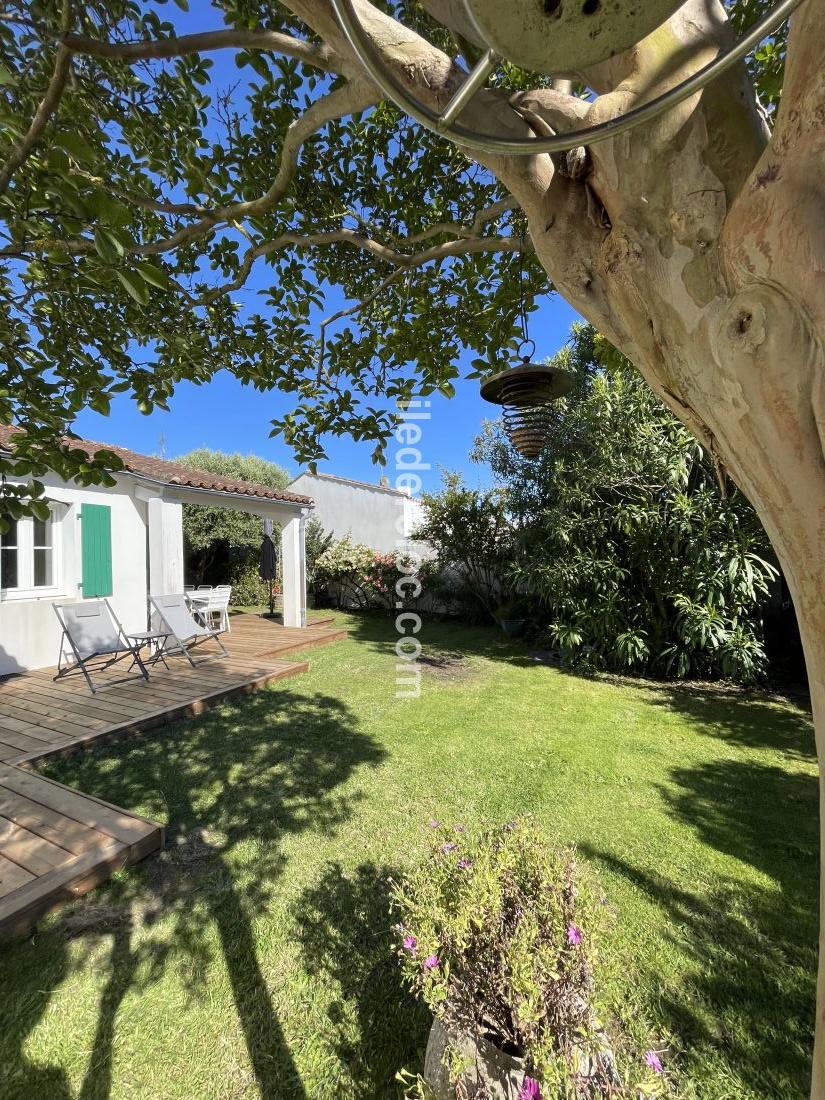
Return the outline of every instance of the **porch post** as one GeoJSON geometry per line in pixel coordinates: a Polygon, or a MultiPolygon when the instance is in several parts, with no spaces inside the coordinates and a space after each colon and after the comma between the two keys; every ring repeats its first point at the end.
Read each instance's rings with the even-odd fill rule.
{"type": "Polygon", "coordinates": [[[306,571],[305,548],[305,516],[301,515],[290,519],[283,524],[281,538],[283,586],[283,615],[284,625],[288,627],[306,627],[306,571]]]}
{"type": "Polygon", "coordinates": [[[153,497],[147,502],[148,514],[149,590],[152,595],[161,595],[183,592],[184,579],[183,570],[183,549],[182,504],[175,501],[167,501],[159,497],[153,497]]]}

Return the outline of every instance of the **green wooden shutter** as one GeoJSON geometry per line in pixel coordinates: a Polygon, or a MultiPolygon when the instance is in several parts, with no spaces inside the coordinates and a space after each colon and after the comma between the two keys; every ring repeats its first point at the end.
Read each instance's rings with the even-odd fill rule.
{"type": "Polygon", "coordinates": [[[112,569],[111,507],[104,505],[82,504],[80,510],[82,558],[82,575],[81,588],[84,597],[100,597],[111,596],[113,592],[112,569]]]}

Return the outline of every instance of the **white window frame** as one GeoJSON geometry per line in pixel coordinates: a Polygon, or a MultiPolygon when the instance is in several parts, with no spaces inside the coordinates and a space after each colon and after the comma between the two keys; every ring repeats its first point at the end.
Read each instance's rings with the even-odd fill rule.
{"type": "Polygon", "coordinates": [[[14,588],[3,587],[3,579],[0,575],[0,599],[5,601],[35,600],[65,595],[63,579],[63,526],[66,508],[56,503],[50,503],[52,542],[52,584],[47,586],[34,586],[34,525],[32,517],[22,517],[17,523],[18,586],[14,588]]]}

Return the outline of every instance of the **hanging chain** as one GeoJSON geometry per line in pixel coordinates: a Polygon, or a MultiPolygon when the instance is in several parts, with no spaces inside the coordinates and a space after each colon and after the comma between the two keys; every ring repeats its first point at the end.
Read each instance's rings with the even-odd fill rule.
{"type": "Polygon", "coordinates": [[[528,330],[524,275],[524,255],[526,242],[527,220],[522,212],[520,219],[520,230],[519,234],[520,244],[518,255],[519,311],[519,318],[521,330],[521,341],[517,350],[517,356],[527,362],[535,351],[536,346],[534,341],[530,339],[528,330]],[[533,348],[529,355],[523,354],[524,350],[529,344],[533,348]]]}

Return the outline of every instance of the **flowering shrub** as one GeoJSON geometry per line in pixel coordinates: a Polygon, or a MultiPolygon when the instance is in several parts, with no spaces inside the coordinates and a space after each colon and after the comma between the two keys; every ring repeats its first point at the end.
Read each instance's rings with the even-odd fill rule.
{"type": "MultiPolygon", "coordinates": [[[[605,917],[605,903],[594,881],[579,864],[572,850],[549,848],[529,822],[519,821],[500,827],[486,827],[473,832],[432,822],[429,852],[422,865],[393,887],[400,955],[406,980],[444,1025],[449,1036],[474,1035],[525,1061],[521,1096],[547,1100],[661,1095],[662,1065],[656,1052],[634,1053],[629,1076],[634,1078],[632,1086],[624,1085],[608,1039],[597,1018],[594,1002],[594,942],[605,917]]],[[[457,1081],[463,1072],[455,1051],[448,1048],[452,1076],[457,1081]]]]}
{"type": "Polygon", "coordinates": [[[413,570],[409,559],[403,554],[382,554],[364,545],[354,543],[346,537],[331,544],[315,561],[315,581],[325,584],[335,583],[339,586],[344,602],[365,608],[372,607],[395,608],[398,597],[395,590],[396,583],[406,573],[415,572],[419,579],[431,573],[431,568],[426,561],[413,570]]]}

